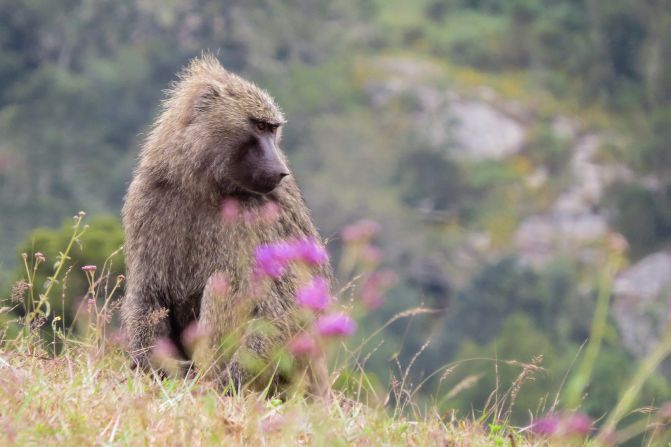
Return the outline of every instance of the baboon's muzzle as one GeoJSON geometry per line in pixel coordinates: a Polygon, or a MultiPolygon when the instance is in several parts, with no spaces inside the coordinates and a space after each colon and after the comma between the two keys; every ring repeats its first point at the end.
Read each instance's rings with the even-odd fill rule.
{"type": "Polygon", "coordinates": [[[291,174],[280,154],[280,151],[272,137],[269,136],[253,137],[246,145],[240,171],[237,180],[243,187],[257,193],[264,194],[271,192],[278,186],[283,178],[291,174]]]}

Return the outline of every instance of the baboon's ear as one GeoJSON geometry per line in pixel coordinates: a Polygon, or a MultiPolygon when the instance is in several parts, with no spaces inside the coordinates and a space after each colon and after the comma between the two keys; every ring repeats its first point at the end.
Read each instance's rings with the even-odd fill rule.
{"type": "Polygon", "coordinates": [[[211,85],[205,85],[199,92],[195,99],[194,104],[194,112],[199,113],[208,110],[211,106],[219,97],[219,93],[215,87],[211,85]]]}

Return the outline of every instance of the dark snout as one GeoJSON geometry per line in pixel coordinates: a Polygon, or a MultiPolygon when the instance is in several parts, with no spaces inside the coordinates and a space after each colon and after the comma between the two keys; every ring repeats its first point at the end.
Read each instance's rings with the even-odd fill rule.
{"type": "Polygon", "coordinates": [[[266,177],[272,188],[271,190],[278,186],[282,179],[290,174],[289,169],[281,158],[279,150],[272,138],[268,137],[263,137],[258,140],[263,154],[263,160],[260,166],[260,172],[262,176],[266,177]]]}
{"type": "Polygon", "coordinates": [[[242,160],[235,170],[237,182],[240,186],[257,193],[265,194],[274,190],[280,183],[283,178],[290,175],[290,171],[281,157],[279,149],[271,136],[254,136],[242,149],[242,160]]]}

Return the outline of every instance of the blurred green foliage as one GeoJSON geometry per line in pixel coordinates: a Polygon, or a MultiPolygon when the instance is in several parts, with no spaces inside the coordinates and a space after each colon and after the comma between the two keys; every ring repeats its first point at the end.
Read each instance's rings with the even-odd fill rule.
{"type": "MultiPolygon", "coordinates": [[[[116,217],[100,215],[90,220],[89,227],[73,248],[66,266],[68,267],[64,279],[55,284],[52,288],[51,296],[56,298],[51,304],[52,316],[61,316],[65,328],[70,326],[78,308],[82,303],[89,286],[85,273],[80,268],[86,265],[96,265],[99,275],[104,271],[111,286],[116,282],[116,276],[126,271],[122,251],[123,235],[119,221],[116,217]]],[[[33,231],[18,247],[19,253],[27,253],[30,270],[35,261],[34,254],[40,251],[47,260],[38,266],[34,282],[36,295],[45,290],[50,277],[53,273],[59,253],[68,245],[73,233],[72,221],[66,221],[59,229],[39,228],[33,231]]],[[[14,282],[26,277],[25,267],[21,264],[14,275],[14,282]]],[[[22,314],[22,307],[16,307],[16,313],[22,314]]]]}

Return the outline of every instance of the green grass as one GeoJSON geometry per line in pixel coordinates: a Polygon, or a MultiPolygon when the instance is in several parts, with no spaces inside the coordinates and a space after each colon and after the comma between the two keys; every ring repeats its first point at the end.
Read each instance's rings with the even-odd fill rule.
{"type": "Polygon", "coordinates": [[[448,445],[479,446],[500,445],[533,446],[554,445],[541,439],[532,440],[514,428],[498,425],[493,428],[469,419],[459,420],[430,412],[420,420],[400,416],[392,417],[386,408],[369,406],[338,394],[329,402],[315,402],[300,396],[290,397],[284,402],[252,393],[233,396],[220,395],[209,383],[196,379],[162,380],[131,370],[124,355],[116,348],[108,346],[108,353],[102,356],[94,346],[69,344],[61,355],[53,357],[25,340],[9,349],[6,344],[0,355],[0,445],[274,445],[448,445]]]}
{"type": "MultiPolygon", "coordinates": [[[[646,447],[668,445],[671,435],[669,408],[635,410],[636,394],[671,351],[671,327],[662,341],[641,363],[599,431],[560,429],[550,439],[532,433],[529,427],[515,427],[508,422],[513,405],[539,366],[510,361],[523,368],[513,383],[498,383],[483,411],[469,415],[439,412],[437,405],[424,404],[416,399],[416,391],[408,377],[412,364],[428,345],[424,345],[397,378],[396,374],[389,385],[373,386],[363,370],[365,354],[359,349],[348,350],[341,342],[331,343],[331,384],[337,384],[326,399],[307,398],[300,387],[286,393],[280,398],[244,390],[238,394],[222,393],[207,375],[194,370],[184,378],[164,378],[130,368],[122,334],[112,325],[118,318],[121,276],[110,282],[111,255],[98,270],[71,272],[86,276],[90,287],[74,321],[64,325],[64,319],[51,313],[52,287],[54,283],[65,283],[71,270],[69,254],[89,227],[81,225],[84,213],[76,215],[72,234],[41,294],[35,283],[37,269],[46,262],[42,253],[24,257],[26,273],[20,289],[15,289],[0,310],[0,445],[195,445],[310,445],[319,446],[370,445],[533,446],[604,446],[641,436],[646,447]],[[621,426],[627,416],[646,410],[646,416],[621,426]],[[588,431],[593,437],[582,437],[588,431]]],[[[610,284],[620,258],[615,252],[611,268],[605,270],[602,279],[601,311],[595,315],[591,337],[579,366],[557,411],[564,427],[579,406],[585,386],[590,382],[595,355],[601,348],[601,332],[606,321],[610,284]]],[[[461,382],[433,401],[442,403],[455,397],[465,387],[477,384],[461,382]]],[[[428,310],[419,308],[398,313],[368,339],[396,320],[428,310]]],[[[453,365],[445,365],[445,371],[451,370],[453,365]]]]}

